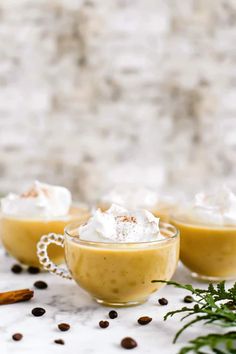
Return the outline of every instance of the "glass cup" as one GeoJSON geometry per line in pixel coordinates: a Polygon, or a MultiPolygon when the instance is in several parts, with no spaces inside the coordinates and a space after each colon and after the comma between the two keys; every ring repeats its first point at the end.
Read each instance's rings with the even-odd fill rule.
{"type": "Polygon", "coordinates": [[[192,272],[192,276],[207,281],[215,281],[236,279],[236,226],[222,226],[206,225],[190,221],[183,216],[177,215],[171,217],[171,223],[177,227],[180,231],[180,258],[183,264],[192,272]]]}
{"type": "Polygon", "coordinates": [[[77,223],[69,225],[65,228],[64,235],[59,235],[53,233],[43,236],[37,246],[39,260],[45,269],[64,278],[73,279],[99,303],[110,306],[127,306],[136,305],[145,302],[150,294],[156,291],[163,285],[160,283],[152,283],[151,280],[170,280],[176,268],[179,257],[179,231],[173,226],[166,223],[160,223],[160,229],[165,239],[151,242],[127,243],[114,243],[94,242],[81,240],[78,233],[78,228],[81,223],[77,223]],[[50,244],[55,244],[65,248],[65,257],[68,270],[63,269],[57,266],[48,256],[47,249],[50,244]]]}
{"type": "MultiPolygon", "coordinates": [[[[40,218],[21,217],[17,217],[9,215],[1,215],[0,228],[1,239],[4,247],[8,253],[20,262],[29,266],[42,267],[37,256],[37,244],[42,235],[51,232],[62,233],[65,227],[65,226],[74,221],[76,221],[88,215],[88,211],[85,207],[77,206],[75,203],[71,208],[67,216],[50,218],[50,219],[39,217],[40,218]]],[[[60,263],[64,262],[64,254],[63,250],[55,245],[52,245],[48,251],[50,256],[55,262],[60,263]]]]}

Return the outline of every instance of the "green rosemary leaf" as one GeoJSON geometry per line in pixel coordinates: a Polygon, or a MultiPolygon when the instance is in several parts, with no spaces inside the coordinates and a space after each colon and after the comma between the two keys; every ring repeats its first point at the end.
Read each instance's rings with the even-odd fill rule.
{"type": "Polygon", "coordinates": [[[214,334],[216,333],[205,335],[207,336],[200,336],[190,341],[188,346],[185,347],[180,350],[178,354],[196,353],[194,354],[204,353],[209,353],[209,349],[210,350],[214,353],[219,354],[235,354],[236,352],[236,332],[227,332],[229,333],[219,334],[214,334]],[[208,351],[206,352],[205,351],[206,349],[208,351]]]}
{"type": "Polygon", "coordinates": [[[177,340],[181,334],[185,329],[189,327],[193,324],[197,322],[199,322],[205,319],[207,317],[205,316],[200,316],[202,317],[197,317],[193,320],[184,325],[176,334],[173,340],[173,343],[176,343],[177,340]]]}
{"type": "Polygon", "coordinates": [[[192,285],[188,284],[182,284],[175,282],[171,281],[157,280],[152,280],[153,283],[157,282],[164,283],[168,285],[172,285],[178,288],[179,288],[190,291],[193,295],[195,292],[195,290],[192,285]]]}
{"type": "MultiPolygon", "coordinates": [[[[176,282],[158,281],[152,281],[155,282],[161,282],[191,292],[194,296],[194,301],[193,306],[185,307],[167,313],[164,317],[165,320],[177,314],[183,314],[182,321],[185,321],[188,317],[193,316],[191,320],[183,325],[176,334],[173,341],[175,343],[181,334],[189,327],[198,322],[200,322],[204,325],[214,324],[219,327],[232,327],[236,326],[236,283],[230,288],[226,290],[225,281],[221,282],[216,285],[210,284],[207,289],[201,289],[195,288],[191,285],[187,284],[180,284],[176,282]]],[[[215,333],[204,336],[200,336],[190,341],[187,346],[186,346],[180,350],[179,354],[185,354],[189,353],[198,354],[208,354],[209,352],[217,354],[236,354],[236,331],[232,332],[222,333],[215,333]]]]}
{"type": "Polygon", "coordinates": [[[191,310],[194,314],[195,312],[195,311],[191,309],[193,308],[184,307],[178,310],[168,312],[164,317],[164,320],[167,320],[169,316],[170,317],[171,317],[178,313],[187,312],[191,312],[191,310]]]}

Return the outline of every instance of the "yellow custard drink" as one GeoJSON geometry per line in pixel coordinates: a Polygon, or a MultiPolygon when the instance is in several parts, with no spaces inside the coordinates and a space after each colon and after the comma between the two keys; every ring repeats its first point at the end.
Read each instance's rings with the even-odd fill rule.
{"type": "MultiPolygon", "coordinates": [[[[152,280],[170,280],[176,268],[179,256],[179,239],[178,232],[174,226],[164,223],[159,224],[159,220],[149,212],[145,210],[134,211],[130,212],[123,208],[113,205],[110,209],[104,212],[97,210],[91,218],[84,224],[71,225],[66,228],[62,244],[64,245],[66,262],[69,270],[69,275],[54,266],[49,260],[45,264],[45,243],[51,244],[46,235],[38,245],[38,254],[46,269],[65,277],[71,277],[99,303],[112,306],[126,306],[135,305],[146,301],[148,297],[163,285],[159,283],[152,283],[152,280]]],[[[53,243],[58,235],[53,235],[53,243]]]]}
{"type": "Polygon", "coordinates": [[[170,214],[172,214],[176,206],[175,200],[171,197],[167,195],[159,194],[153,189],[146,187],[142,187],[131,184],[121,184],[115,186],[106,193],[101,197],[98,203],[99,208],[104,211],[108,209],[113,204],[115,204],[131,209],[143,208],[149,211],[157,217],[164,221],[168,222],[169,220],[170,214]]]}
{"type": "MultiPolygon", "coordinates": [[[[1,200],[2,213],[1,224],[1,237],[3,245],[8,252],[12,256],[22,263],[31,266],[40,266],[36,252],[36,246],[42,235],[52,232],[58,233],[62,233],[66,225],[74,221],[78,220],[83,216],[89,212],[84,208],[71,205],[71,194],[66,188],[58,186],[53,186],[36,181],[30,190],[20,195],[10,194],[1,200]]],[[[64,259],[63,249],[53,244],[49,250],[49,254],[56,263],[61,263],[64,259]]]]}
{"type": "Polygon", "coordinates": [[[193,275],[206,280],[236,279],[236,197],[228,188],[224,187],[213,194],[207,194],[199,193],[195,199],[195,203],[174,215],[171,221],[180,231],[181,238],[180,257],[184,265],[192,271],[193,275]]]}

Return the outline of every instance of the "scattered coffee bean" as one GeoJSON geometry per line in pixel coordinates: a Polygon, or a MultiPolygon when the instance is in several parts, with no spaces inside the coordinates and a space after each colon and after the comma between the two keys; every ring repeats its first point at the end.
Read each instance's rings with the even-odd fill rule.
{"type": "Polygon", "coordinates": [[[126,349],[132,349],[136,347],[137,347],[137,343],[133,338],[129,337],[124,337],[126,338],[122,339],[121,344],[122,347],[126,349]]]}
{"type": "Polygon", "coordinates": [[[141,325],[146,325],[152,321],[152,318],[148,316],[142,316],[144,317],[140,317],[138,320],[138,323],[141,325]]]}
{"type": "Polygon", "coordinates": [[[189,295],[184,297],[184,302],[187,303],[192,303],[194,300],[192,296],[189,295]]]}
{"type": "Polygon", "coordinates": [[[109,317],[110,319],[114,319],[118,317],[118,313],[114,310],[111,310],[109,313],[109,317]]]}
{"type": "Polygon", "coordinates": [[[164,298],[160,298],[158,301],[160,305],[164,306],[168,304],[168,300],[164,298]]]}
{"type": "Polygon", "coordinates": [[[48,286],[46,282],[42,281],[37,281],[34,283],[34,287],[38,289],[46,289],[48,286]]]}
{"type": "Polygon", "coordinates": [[[103,328],[107,328],[109,326],[109,322],[107,321],[100,321],[99,324],[100,327],[103,328]]]}
{"type": "Polygon", "coordinates": [[[58,328],[62,331],[68,331],[70,329],[70,325],[66,323],[60,323],[59,325],[58,323],[58,328]]]}
{"type": "Polygon", "coordinates": [[[64,340],[60,339],[57,339],[53,341],[57,344],[64,345],[65,344],[64,340]]]}
{"type": "Polygon", "coordinates": [[[11,269],[12,272],[16,274],[18,274],[22,272],[23,270],[22,266],[19,264],[14,264],[11,269]]]}
{"type": "Polygon", "coordinates": [[[12,335],[12,339],[15,341],[20,341],[23,337],[24,336],[20,333],[16,333],[12,335]]]}
{"type": "Polygon", "coordinates": [[[34,274],[38,274],[40,271],[41,270],[37,267],[29,266],[27,270],[29,272],[27,273],[34,274]]]}
{"type": "Polygon", "coordinates": [[[37,307],[32,310],[32,314],[37,317],[43,316],[45,313],[46,312],[45,309],[38,307],[37,307]]]}

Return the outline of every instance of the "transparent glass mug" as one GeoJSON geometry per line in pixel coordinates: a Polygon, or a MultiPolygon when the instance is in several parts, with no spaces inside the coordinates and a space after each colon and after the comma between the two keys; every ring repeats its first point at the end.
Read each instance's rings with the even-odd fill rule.
{"type": "Polygon", "coordinates": [[[183,215],[178,215],[178,214],[171,217],[171,221],[180,231],[180,258],[183,264],[192,272],[192,276],[205,281],[236,280],[236,226],[218,226],[203,224],[191,221],[183,215]]]}
{"type": "Polygon", "coordinates": [[[155,279],[170,280],[176,268],[179,257],[179,231],[173,226],[166,223],[160,223],[160,230],[165,239],[151,242],[127,243],[115,243],[93,242],[81,240],[78,233],[78,228],[81,223],[75,223],[69,225],[65,228],[64,235],[51,233],[42,237],[37,246],[37,252],[39,260],[45,269],[64,278],[73,279],[95,299],[99,303],[110,306],[127,306],[134,305],[145,302],[150,294],[156,291],[164,285],[150,282],[155,279]],[[66,262],[68,270],[59,267],[50,260],[47,253],[47,247],[51,244],[55,244],[64,248],[66,262]]]}
{"type": "MultiPolygon", "coordinates": [[[[54,217],[49,218],[45,217],[14,216],[5,214],[1,214],[0,225],[0,236],[3,246],[10,255],[22,263],[29,266],[40,267],[40,264],[36,252],[37,244],[42,236],[50,232],[61,233],[68,224],[77,221],[82,220],[89,215],[88,208],[74,203],[66,216],[54,217]]],[[[53,245],[52,245],[49,250],[50,257],[57,263],[62,263],[64,260],[64,253],[62,249],[53,245]]]]}

